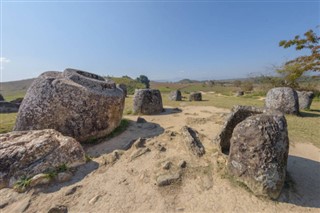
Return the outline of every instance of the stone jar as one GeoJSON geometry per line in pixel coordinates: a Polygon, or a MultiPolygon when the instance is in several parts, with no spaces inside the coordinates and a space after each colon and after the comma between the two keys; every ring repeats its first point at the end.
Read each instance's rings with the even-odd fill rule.
{"type": "Polygon", "coordinates": [[[55,129],[64,135],[72,137],[81,142],[88,141],[105,136],[118,127],[122,118],[125,97],[122,90],[116,87],[114,81],[106,81],[102,76],[79,70],[71,69],[67,69],[63,72],[50,71],[42,74],[34,81],[28,90],[19,110],[14,130],[18,131],[27,130],[55,129]]]}
{"type": "Polygon", "coordinates": [[[192,92],[189,97],[189,101],[202,101],[202,94],[199,92],[192,92]]]}
{"type": "Polygon", "coordinates": [[[311,91],[297,91],[299,103],[299,108],[304,110],[309,109],[310,109],[310,107],[312,103],[312,101],[314,97],[314,93],[311,91]]]}
{"type": "Polygon", "coordinates": [[[136,114],[143,114],[147,115],[156,114],[163,112],[163,107],[161,94],[159,90],[155,89],[136,89],[135,91],[133,103],[133,113],[136,114]]]}
{"type": "Polygon", "coordinates": [[[279,88],[274,88],[268,91],[267,95],[266,96],[265,104],[266,108],[273,110],[277,110],[283,113],[290,114],[299,115],[299,104],[297,92],[293,89],[289,87],[277,87],[279,88]]]}
{"type": "Polygon", "coordinates": [[[282,113],[264,113],[262,114],[254,115],[247,118],[236,126],[231,137],[229,158],[228,159],[228,170],[229,174],[239,181],[244,183],[255,195],[268,197],[272,199],[277,199],[281,192],[285,179],[289,147],[289,143],[286,119],[282,113]]]}
{"type": "Polygon", "coordinates": [[[182,100],[182,96],[180,90],[174,90],[176,91],[171,91],[169,95],[169,100],[176,101],[181,101],[182,100]]]}

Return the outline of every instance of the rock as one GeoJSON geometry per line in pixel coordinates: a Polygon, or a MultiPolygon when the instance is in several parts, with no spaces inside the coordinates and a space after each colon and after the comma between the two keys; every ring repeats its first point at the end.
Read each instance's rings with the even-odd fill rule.
{"type": "Polygon", "coordinates": [[[105,136],[118,127],[121,121],[124,105],[124,99],[123,91],[115,86],[114,82],[106,80],[100,76],[90,73],[78,70],[71,69],[67,69],[63,72],[45,72],[35,79],[29,89],[20,107],[14,130],[18,131],[27,130],[55,129],[64,135],[72,137],[81,142],[90,140],[105,136]]]}
{"type": "Polygon", "coordinates": [[[30,186],[32,187],[36,186],[50,183],[51,181],[50,177],[47,174],[41,173],[39,174],[38,174],[32,177],[30,181],[30,186]]]}
{"type": "Polygon", "coordinates": [[[282,189],[286,175],[286,169],[289,147],[289,143],[286,120],[283,114],[276,114],[266,113],[249,117],[236,126],[233,132],[231,140],[230,152],[227,165],[229,173],[232,176],[237,180],[245,184],[255,195],[268,197],[273,199],[277,199],[282,189]]]}
{"type": "Polygon", "coordinates": [[[68,210],[66,206],[62,205],[57,205],[51,208],[50,209],[48,212],[49,213],[68,213],[68,210]]]}
{"type": "Polygon", "coordinates": [[[163,110],[162,99],[160,91],[155,89],[136,89],[135,91],[133,103],[133,113],[136,114],[146,114],[144,115],[158,114],[162,112],[163,110]]]}
{"type": "Polygon", "coordinates": [[[0,113],[11,113],[18,112],[19,108],[20,107],[16,104],[9,102],[4,101],[0,101],[0,113]]]}
{"type": "Polygon", "coordinates": [[[82,188],[82,186],[80,185],[76,186],[75,186],[66,191],[65,196],[68,196],[74,194],[77,190],[78,188],[82,188]]]}
{"type": "Polygon", "coordinates": [[[127,86],[124,84],[117,84],[117,87],[121,89],[123,92],[125,97],[127,97],[127,86]]]}
{"type": "Polygon", "coordinates": [[[180,162],[179,160],[178,167],[182,168],[186,168],[186,164],[187,164],[185,160],[181,160],[180,162]]]}
{"type": "Polygon", "coordinates": [[[189,101],[202,101],[202,94],[199,92],[192,92],[189,97],[189,101]]]}
{"type": "Polygon", "coordinates": [[[144,118],[140,117],[138,117],[136,122],[139,123],[146,123],[147,122],[144,118]]]}
{"type": "Polygon", "coordinates": [[[306,110],[306,109],[310,109],[310,107],[312,103],[312,101],[314,97],[314,93],[311,91],[297,91],[299,103],[299,109],[306,110]]]}
{"type": "Polygon", "coordinates": [[[177,172],[173,174],[166,174],[158,176],[156,181],[158,186],[160,186],[160,187],[169,185],[179,180],[181,176],[182,175],[178,172],[177,172]]]}
{"type": "Polygon", "coordinates": [[[165,146],[161,144],[157,144],[157,149],[161,152],[165,152],[166,150],[165,146]]]}
{"type": "Polygon", "coordinates": [[[242,91],[237,91],[235,94],[236,97],[243,96],[244,94],[244,92],[242,91]]]}
{"type": "Polygon", "coordinates": [[[176,101],[181,101],[182,100],[182,96],[180,90],[174,90],[176,91],[171,91],[169,95],[169,100],[176,101]]]}
{"type": "Polygon", "coordinates": [[[146,147],[146,148],[139,149],[134,152],[133,153],[130,157],[131,161],[141,156],[146,153],[151,151],[150,149],[146,147]]]}
{"type": "Polygon", "coordinates": [[[96,203],[101,196],[102,195],[96,195],[96,196],[92,198],[89,202],[89,204],[93,205],[94,204],[96,203]]]}
{"type": "Polygon", "coordinates": [[[23,176],[32,177],[40,173],[43,173],[50,170],[54,170],[55,168],[65,164],[69,167],[74,167],[85,163],[85,153],[79,142],[72,138],[64,136],[60,133],[51,129],[46,130],[20,131],[0,134],[0,188],[8,187],[12,187],[15,182],[23,176]]]}
{"type": "Polygon", "coordinates": [[[265,105],[267,109],[277,110],[283,113],[290,114],[299,115],[299,105],[298,96],[296,91],[289,87],[277,87],[279,88],[274,88],[268,91],[265,101],[265,105]]]}
{"type": "Polygon", "coordinates": [[[226,119],[226,121],[223,126],[220,132],[215,140],[219,145],[223,154],[228,154],[230,146],[230,141],[233,131],[237,124],[238,124],[250,116],[263,113],[265,111],[262,109],[250,106],[243,106],[237,105],[232,108],[231,112],[226,119]]]}
{"type": "Polygon", "coordinates": [[[5,101],[5,100],[2,94],[0,94],[0,101],[5,101]]]}
{"type": "Polygon", "coordinates": [[[199,139],[198,134],[196,131],[189,127],[185,126],[183,127],[182,127],[181,131],[183,138],[184,141],[189,150],[195,155],[200,157],[201,156],[205,153],[205,151],[204,147],[199,139]]]}
{"type": "Polygon", "coordinates": [[[117,160],[119,160],[121,155],[125,153],[124,152],[123,150],[114,150],[112,153],[108,154],[105,156],[103,156],[104,161],[104,165],[114,164],[117,160]]]}
{"type": "Polygon", "coordinates": [[[138,138],[134,143],[135,148],[143,148],[147,146],[145,146],[146,140],[146,138],[138,138]]]}
{"type": "Polygon", "coordinates": [[[62,172],[58,173],[56,177],[56,181],[60,183],[65,182],[66,182],[72,179],[73,174],[70,172],[62,172]]]}
{"type": "Polygon", "coordinates": [[[167,161],[162,164],[162,168],[166,170],[169,170],[172,164],[170,161],[167,161]]]}

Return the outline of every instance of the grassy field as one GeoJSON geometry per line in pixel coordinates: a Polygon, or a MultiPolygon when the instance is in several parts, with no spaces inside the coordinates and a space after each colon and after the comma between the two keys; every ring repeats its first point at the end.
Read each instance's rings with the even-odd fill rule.
{"type": "MultiPolygon", "coordinates": [[[[221,108],[231,109],[235,105],[248,105],[260,107],[264,105],[263,97],[251,93],[241,97],[236,97],[224,94],[232,94],[236,88],[232,87],[214,86],[213,88],[205,87],[201,84],[192,85],[178,84],[173,84],[167,83],[162,85],[162,97],[164,106],[178,107],[185,106],[213,106],[221,108]],[[190,92],[198,90],[204,91],[208,91],[203,94],[203,101],[199,102],[191,102],[187,99],[190,92]],[[183,100],[179,102],[171,101],[168,98],[169,91],[174,89],[181,89],[182,91],[183,100]],[[208,92],[214,88],[214,92],[208,92]]],[[[310,142],[320,148],[320,133],[319,129],[320,125],[320,101],[317,97],[313,102],[310,111],[302,111],[300,117],[288,115],[286,116],[288,124],[290,142],[310,142]]],[[[0,114],[0,133],[11,131],[14,125],[17,113],[12,113],[8,114],[0,114]]],[[[132,114],[133,97],[131,94],[126,100],[124,114],[132,114]]],[[[20,93],[9,97],[13,99],[24,95],[20,93]]]]}

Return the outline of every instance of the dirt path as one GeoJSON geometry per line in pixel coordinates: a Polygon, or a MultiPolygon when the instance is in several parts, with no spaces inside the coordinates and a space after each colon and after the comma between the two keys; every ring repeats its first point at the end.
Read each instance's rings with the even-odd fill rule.
{"type": "Polygon", "coordinates": [[[67,206],[70,212],[293,212],[319,212],[320,206],[320,150],[311,144],[298,143],[290,147],[290,156],[288,162],[288,170],[292,179],[291,184],[284,189],[278,202],[276,202],[255,197],[244,189],[231,183],[216,172],[217,147],[211,141],[217,134],[228,110],[211,107],[196,107],[190,106],[177,109],[169,108],[163,114],[154,116],[143,116],[147,123],[136,123],[137,116],[125,116],[132,121],[130,127],[122,134],[108,141],[86,148],[86,152],[95,157],[93,161],[78,169],[73,179],[66,183],[52,185],[32,190],[23,194],[19,194],[9,189],[0,190],[0,206],[5,205],[0,212],[47,212],[50,207],[58,204],[67,206]],[[180,128],[185,125],[189,125],[197,131],[206,151],[205,156],[199,157],[192,154],[186,146],[180,133],[180,128]],[[147,137],[146,142],[136,143],[127,151],[114,154],[112,150],[127,147],[139,137],[147,137]],[[160,187],[158,185],[161,178],[168,177],[176,181],[172,185],[160,187]],[[181,168],[182,161],[186,161],[186,168],[181,168]]]}

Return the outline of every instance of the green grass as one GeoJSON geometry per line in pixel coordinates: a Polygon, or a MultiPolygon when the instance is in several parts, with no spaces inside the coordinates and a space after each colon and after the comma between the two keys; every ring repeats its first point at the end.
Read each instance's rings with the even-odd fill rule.
{"type": "Polygon", "coordinates": [[[13,127],[15,124],[16,119],[17,115],[17,113],[8,113],[4,114],[0,113],[0,134],[3,133],[9,132],[12,131],[13,127]]]}

